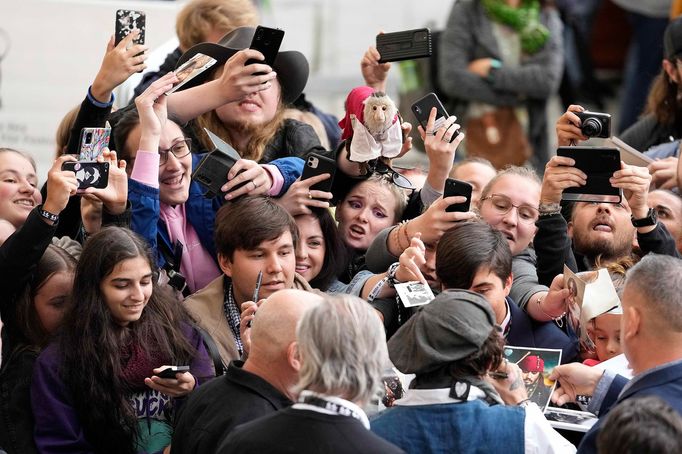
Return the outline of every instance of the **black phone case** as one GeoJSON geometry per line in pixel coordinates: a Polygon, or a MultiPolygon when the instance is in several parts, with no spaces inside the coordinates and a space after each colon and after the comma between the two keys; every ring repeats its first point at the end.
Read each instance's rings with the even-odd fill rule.
{"type": "Polygon", "coordinates": [[[218,195],[224,197],[226,193],[220,189],[227,181],[227,175],[236,162],[234,159],[221,151],[216,149],[204,157],[194,171],[191,178],[205,186],[208,190],[203,194],[207,198],[213,198],[218,195]]]}
{"type": "Polygon", "coordinates": [[[417,29],[388,33],[380,34],[376,36],[376,47],[380,55],[379,63],[398,61],[428,57],[432,56],[432,35],[428,28],[417,29]]]}
{"type": "Polygon", "coordinates": [[[265,60],[261,61],[250,59],[245,64],[247,65],[253,63],[264,63],[272,67],[279,51],[280,46],[282,42],[284,34],[284,30],[260,26],[257,26],[251,43],[250,48],[260,51],[264,56],[265,60]]]}
{"type": "Polygon", "coordinates": [[[109,164],[108,162],[96,162],[74,161],[67,161],[62,164],[61,170],[73,171],[76,175],[79,190],[85,189],[90,187],[100,189],[106,188],[108,184],[109,164]]]}
{"type": "Polygon", "coordinates": [[[585,147],[558,147],[557,156],[565,156],[574,159],[575,167],[583,171],[587,176],[586,185],[564,189],[563,196],[564,200],[616,203],[620,203],[622,196],[621,189],[612,187],[609,180],[617,170],[620,170],[620,154],[617,148],[585,147]]]}
{"type": "Polygon", "coordinates": [[[450,178],[447,178],[445,184],[443,197],[462,196],[466,197],[466,202],[450,205],[446,208],[445,212],[468,212],[470,209],[472,190],[472,185],[466,182],[450,178]]]}
{"type": "Polygon", "coordinates": [[[434,130],[438,129],[449,116],[443,105],[435,93],[429,93],[412,104],[411,109],[413,113],[424,130],[425,132],[427,125],[429,116],[432,108],[437,107],[437,114],[434,126],[434,130]]]}
{"type": "Polygon", "coordinates": [[[175,369],[171,367],[172,368],[169,368],[165,369],[157,374],[154,374],[158,377],[163,378],[168,378],[175,379],[177,373],[181,373],[189,371],[189,366],[176,366],[175,369]]]}
{"type": "Polygon", "coordinates": [[[140,29],[140,34],[133,42],[136,44],[144,44],[145,40],[146,22],[146,17],[144,12],[140,11],[118,9],[116,13],[115,40],[116,45],[135,29],[140,29]]]}
{"type": "Polygon", "coordinates": [[[310,153],[307,159],[302,173],[301,180],[305,180],[312,177],[327,173],[331,174],[330,179],[317,183],[309,188],[312,190],[331,192],[334,176],[335,178],[336,166],[336,162],[329,158],[314,153],[310,153]]]}

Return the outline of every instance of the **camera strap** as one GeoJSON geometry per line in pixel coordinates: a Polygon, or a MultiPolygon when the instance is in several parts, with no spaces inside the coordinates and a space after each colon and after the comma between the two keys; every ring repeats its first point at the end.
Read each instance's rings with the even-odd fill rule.
{"type": "Polygon", "coordinates": [[[169,284],[175,289],[180,292],[186,297],[190,294],[189,289],[186,284],[186,279],[180,272],[181,263],[184,246],[180,241],[176,241],[173,246],[173,251],[171,251],[164,239],[159,237],[157,241],[158,249],[163,257],[165,262],[162,268],[166,271],[169,280],[169,284]]]}

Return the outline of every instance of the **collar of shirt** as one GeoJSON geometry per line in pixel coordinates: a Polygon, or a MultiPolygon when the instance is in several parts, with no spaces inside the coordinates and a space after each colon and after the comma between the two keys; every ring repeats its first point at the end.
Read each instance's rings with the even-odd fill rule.
{"type": "Polygon", "coordinates": [[[342,398],[328,395],[307,390],[305,390],[300,393],[298,402],[292,406],[293,409],[314,411],[320,413],[331,415],[339,415],[353,417],[359,420],[368,431],[370,429],[369,420],[363,409],[354,403],[342,398]],[[305,399],[311,397],[326,401],[339,407],[349,410],[349,414],[344,414],[344,412],[331,410],[320,406],[301,402],[306,400],[305,399]]]}
{"type": "MultiPolygon", "coordinates": [[[[451,388],[439,388],[437,389],[409,389],[405,391],[406,395],[402,398],[395,401],[395,406],[406,406],[429,405],[448,403],[461,403],[462,400],[451,398],[450,396],[451,388]]],[[[484,392],[478,388],[472,385],[468,394],[467,401],[472,401],[478,399],[485,400],[486,397],[484,392]]]]}

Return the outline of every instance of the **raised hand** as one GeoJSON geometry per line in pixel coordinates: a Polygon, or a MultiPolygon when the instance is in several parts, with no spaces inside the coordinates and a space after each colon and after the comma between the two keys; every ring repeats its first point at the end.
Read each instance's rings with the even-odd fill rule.
{"type": "Polygon", "coordinates": [[[56,159],[48,172],[47,187],[47,195],[43,207],[44,210],[50,213],[58,215],[65,208],[69,201],[69,197],[76,194],[78,189],[78,183],[74,171],[66,171],[61,169],[63,163],[67,161],[77,161],[72,155],[63,155],[56,159]]]}
{"type": "Polygon", "coordinates": [[[165,75],[151,84],[144,92],[135,99],[135,104],[137,108],[140,120],[141,136],[139,149],[152,152],[156,152],[158,149],[160,137],[167,121],[167,98],[165,94],[178,80],[175,74],[171,72],[165,75]]]}
{"type": "Polygon", "coordinates": [[[378,63],[381,57],[376,47],[370,46],[363,56],[360,64],[361,70],[365,83],[376,91],[386,92],[386,82],[391,65],[391,63],[378,63]]]}
{"type": "Polygon", "coordinates": [[[267,194],[272,186],[272,180],[266,169],[253,160],[240,159],[231,168],[227,176],[228,182],[222,186],[221,190],[227,193],[224,199],[230,200],[245,194],[254,195],[263,195],[267,194]],[[244,183],[246,184],[236,189],[232,189],[244,183]]]}
{"type": "Polygon", "coordinates": [[[327,173],[314,176],[305,180],[296,180],[289,188],[284,195],[275,201],[289,212],[293,217],[302,214],[311,214],[310,208],[328,208],[330,203],[326,200],[331,200],[333,196],[331,192],[312,190],[311,186],[330,178],[330,174],[327,173]]]}
{"type": "Polygon", "coordinates": [[[586,184],[587,175],[582,171],[574,166],[576,161],[568,157],[560,156],[553,156],[546,165],[541,188],[540,203],[547,204],[561,202],[563,191],[568,188],[581,186],[586,184]]]}
{"type": "Polygon", "coordinates": [[[102,189],[88,188],[82,193],[91,195],[103,203],[105,209],[111,214],[116,215],[124,212],[127,204],[128,186],[128,177],[126,171],[126,161],[122,160],[118,160],[116,152],[105,149],[101,156],[97,157],[98,162],[109,162],[109,176],[107,187],[102,189]]]}
{"type": "Polygon", "coordinates": [[[581,122],[580,118],[574,112],[582,112],[586,109],[579,105],[570,105],[567,110],[557,121],[555,127],[559,146],[568,146],[578,142],[588,140],[587,136],[583,135],[580,128],[581,122]]]}
{"type": "Polygon", "coordinates": [[[139,36],[140,30],[135,30],[124,38],[116,47],[113,34],[108,41],[106,51],[102,61],[101,66],[93,82],[91,90],[93,96],[99,101],[105,103],[110,101],[113,90],[128,79],[131,75],[137,72],[143,71],[147,67],[144,63],[147,58],[145,51],[149,49],[146,45],[136,44],[131,45],[132,41],[139,36]]]}

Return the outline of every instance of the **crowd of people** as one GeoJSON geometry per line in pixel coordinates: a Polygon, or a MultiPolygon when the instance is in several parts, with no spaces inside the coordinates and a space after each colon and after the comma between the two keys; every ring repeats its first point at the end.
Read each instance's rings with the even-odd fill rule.
{"type": "MultiPolygon", "coordinates": [[[[678,159],[680,142],[682,18],[666,24],[661,73],[651,89],[646,112],[621,138],[653,159],[648,167],[625,164],[602,179],[620,194],[618,202],[565,200],[565,192],[585,185],[592,177],[571,158],[549,152],[546,105],[557,91],[564,67],[561,18],[551,3],[538,0],[461,0],[455,3],[438,45],[438,83],[458,114],[437,122],[435,107],[418,130],[429,164],[423,183],[413,184],[392,161],[412,150],[411,124],[395,112],[385,92],[391,66],[371,44],[359,62],[366,86],[349,90],[342,121],[322,111],[303,96],[310,69],[302,52],[281,51],[271,66],[250,46],[259,15],[251,0],[190,0],[178,15],[179,46],[157,71],[147,72],[127,107],[112,112],[114,89],[145,67],[146,47],[133,42],[136,31],[115,45],[113,37],[83,101],[65,116],[58,130],[56,157],[43,186],[30,151],[0,146],[0,252],[2,344],[0,375],[0,453],[214,453],[279,452],[382,453],[463,452],[568,453],[681,452],[682,446],[682,165],[678,159]],[[110,144],[96,160],[109,166],[107,187],[86,187],[64,164],[77,161],[82,127],[112,127],[110,144]],[[555,381],[550,406],[590,412],[598,419],[586,434],[554,429],[534,395],[549,395],[555,381]],[[215,135],[240,155],[213,192],[192,174],[222,147],[215,135]],[[212,68],[171,94],[165,94],[179,82],[174,70],[200,52],[217,60],[212,68]],[[549,360],[530,352],[515,362],[507,360],[509,346],[560,352],[560,363],[548,370],[549,360]],[[335,163],[336,171],[302,179],[305,165],[325,159],[335,163]],[[445,194],[448,178],[470,184],[471,196],[445,194]],[[609,364],[623,354],[633,378],[617,374],[609,364]],[[403,294],[406,283],[430,296],[415,303],[403,294]],[[603,289],[579,293],[576,278],[586,287],[603,289]],[[381,117],[382,130],[370,122],[381,117]]],[[[572,103],[556,121],[557,144],[568,147],[590,140],[581,126],[583,106],[572,103]]]]}

